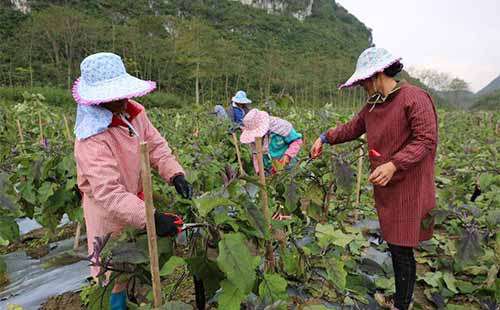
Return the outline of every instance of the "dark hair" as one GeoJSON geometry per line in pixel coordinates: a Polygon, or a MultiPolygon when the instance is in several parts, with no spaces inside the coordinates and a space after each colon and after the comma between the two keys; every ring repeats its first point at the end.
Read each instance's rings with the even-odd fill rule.
{"type": "Polygon", "coordinates": [[[403,67],[403,64],[399,61],[384,69],[384,74],[390,77],[394,77],[395,76],[402,71],[403,67]]]}

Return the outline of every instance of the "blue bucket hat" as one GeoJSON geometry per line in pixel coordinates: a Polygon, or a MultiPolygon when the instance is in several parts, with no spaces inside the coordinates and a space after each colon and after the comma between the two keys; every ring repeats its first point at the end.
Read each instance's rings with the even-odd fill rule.
{"type": "Polygon", "coordinates": [[[73,86],[72,93],[75,100],[78,104],[89,105],[98,105],[102,103],[143,96],[153,91],[156,87],[156,83],[152,81],[147,81],[136,78],[127,73],[121,57],[115,54],[101,52],[89,56],[84,59],[80,65],[81,71],[81,77],[77,79],[73,86]]]}
{"type": "Polygon", "coordinates": [[[249,104],[253,102],[251,100],[247,98],[247,95],[245,91],[241,90],[240,90],[232,97],[231,101],[235,103],[244,104],[249,104]]]}
{"type": "Polygon", "coordinates": [[[351,87],[356,85],[363,80],[367,79],[373,76],[377,73],[382,72],[387,68],[396,63],[402,60],[402,58],[394,56],[385,49],[381,48],[371,47],[362,52],[357,61],[356,70],[354,73],[344,84],[340,85],[339,89],[351,87]]]}

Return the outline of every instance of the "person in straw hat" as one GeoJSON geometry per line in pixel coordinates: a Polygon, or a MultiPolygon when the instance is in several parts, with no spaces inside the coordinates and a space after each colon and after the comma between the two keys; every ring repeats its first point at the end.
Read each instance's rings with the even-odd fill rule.
{"type": "Polygon", "coordinates": [[[430,239],[433,233],[431,211],[436,205],[434,174],[436,151],[438,140],[437,114],[432,99],[424,90],[403,81],[399,82],[393,77],[402,70],[401,58],[391,55],[386,49],[373,47],[364,51],[359,57],[355,72],[349,80],[339,87],[343,88],[361,85],[368,95],[367,103],[357,115],[348,123],[328,130],[317,139],[311,149],[311,157],[316,158],[321,155],[323,143],[332,145],[354,140],[366,132],[371,166],[371,173],[368,179],[374,186],[375,203],[383,237],[388,243],[392,258],[395,276],[396,292],[391,306],[401,310],[410,308],[416,276],[416,264],[413,250],[421,241],[430,239]]]}
{"type": "MultiPolygon", "coordinates": [[[[143,106],[130,98],[143,96],[153,91],[157,85],[153,82],[140,80],[128,74],[120,56],[110,53],[97,53],[84,59],[81,64],[81,76],[74,84],[72,93],[77,105],[77,113],[75,129],[76,139],[74,153],[76,161],[78,186],[83,195],[83,208],[86,226],[89,254],[94,254],[94,242],[96,237],[103,237],[111,233],[116,235],[129,225],[144,230],[146,222],[140,171],[140,142],[145,141],[149,144],[151,166],[185,198],[191,198],[192,192],[191,186],[186,180],[184,171],[172,153],[166,141],[152,124],[147,115],[143,106]]],[[[156,229],[159,236],[176,236],[182,221],[177,215],[155,212],[156,229]]],[[[126,284],[117,282],[113,289],[110,302],[111,309],[126,309],[126,284]]],[[[91,267],[91,273],[94,277],[101,273],[98,267],[91,267]]]]}
{"type": "Polygon", "coordinates": [[[253,155],[253,160],[254,168],[257,174],[259,173],[255,146],[254,142],[257,137],[263,138],[264,161],[265,171],[267,175],[272,175],[278,171],[292,166],[296,161],[296,156],[300,150],[302,143],[302,135],[298,133],[288,121],[276,117],[270,116],[267,112],[256,109],[251,109],[243,120],[242,132],[240,138],[241,143],[246,144],[251,144],[253,155]]]}

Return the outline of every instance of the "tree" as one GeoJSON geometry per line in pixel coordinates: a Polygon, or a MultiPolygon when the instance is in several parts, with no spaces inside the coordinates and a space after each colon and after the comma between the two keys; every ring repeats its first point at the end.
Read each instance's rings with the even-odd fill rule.
{"type": "Polygon", "coordinates": [[[193,19],[181,21],[177,26],[176,54],[178,61],[184,64],[188,67],[189,76],[195,78],[195,92],[196,104],[200,104],[200,79],[209,76],[214,64],[217,62],[211,52],[214,48],[214,44],[219,37],[217,33],[214,29],[199,18],[191,18],[193,19]]]}
{"type": "Polygon", "coordinates": [[[468,83],[463,80],[459,78],[454,78],[450,83],[448,86],[447,90],[452,93],[452,94],[454,98],[454,104],[457,106],[464,105],[465,103],[466,102],[462,102],[462,104],[460,104],[459,99],[464,97],[465,93],[469,91],[469,87],[468,83]]]}
{"type": "Polygon", "coordinates": [[[418,79],[427,86],[435,90],[439,91],[443,91],[447,90],[452,80],[452,78],[448,73],[440,72],[436,70],[427,68],[422,69],[418,69],[414,67],[409,67],[408,71],[410,75],[418,79]]]}

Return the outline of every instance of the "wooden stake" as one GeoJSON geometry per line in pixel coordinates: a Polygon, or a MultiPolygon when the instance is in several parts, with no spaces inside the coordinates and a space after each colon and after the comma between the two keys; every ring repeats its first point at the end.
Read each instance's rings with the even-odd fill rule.
{"type": "MultiPolygon", "coordinates": [[[[77,225],[75,233],[73,249],[76,251],[78,249],[79,245],[80,238],[81,234],[81,223],[77,221],[77,225]]],[[[65,127],[65,134],[67,139],[69,143],[73,143],[72,135],[71,135],[67,119],[65,115],[63,115],[63,119],[65,127]]]]}
{"type": "Polygon", "coordinates": [[[23,132],[20,121],[17,118],[16,122],[20,140],[21,143],[24,144],[24,139],[23,132]]]}
{"type": "Polygon", "coordinates": [[[246,174],[243,168],[239,146],[238,140],[236,134],[237,133],[232,133],[232,136],[233,142],[235,146],[237,157],[238,162],[239,166],[240,176],[245,176],[246,174]]]}
{"type": "Polygon", "coordinates": [[[43,129],[41,114],[39,111],[38,114],[39,127],[40,133],[40,143],[43,143],[44,138],[43,129]]]}
{"type": "Polygon", "coordinates": [[[140,146],[141,154],[141,175],[142,179],[146,214],[146,223],[148,239],[149,253],[151,265],[152,282],[154,307],[157,308],[162,305],[161,286],[160,281],[157,243],[155,222],[154,217],[154,209],[152,189],[151,170],[150,165],[148,145],[147,142],[141,142],[140,146]]]}
{"type": "MultiPolygon", "coordinates": [[[[258,137],[256,140],[257,158],[259,173],[259,180],[261,185],[262,209],[265,220],[267,226],[270,227],[271,218],[269,208],[269,204],[267,191],[266,187],[265,172],[264,168],[263,155],[262,138],[258,137]]],[[[268,271],[274,271],[275,267],[274,255],[271,241],[266,241],[266,253],[267,267],[268,271]]]]}
{"type": "Polygon", "coordinates": [[[363,148],[362,146],[359,150],[359,157],[357,167],[357,173],[356,194],[356,200],[355,204],[356,208],[354,211],[354,217],[355,221],[358,221],[359,217],[359,211],[358,209],[360,205],[360,197],[361,185],[362,177],[363,157],[363,148]]]}
{"type": "Polygon", "coordinates": [[[67,119],[65,115],[63,115],[64,125],[65,123],[65,129],[66,137],[69,142],[73,142],[72,135],[71,136],[71,131],[70,131],[67,119]]]}

